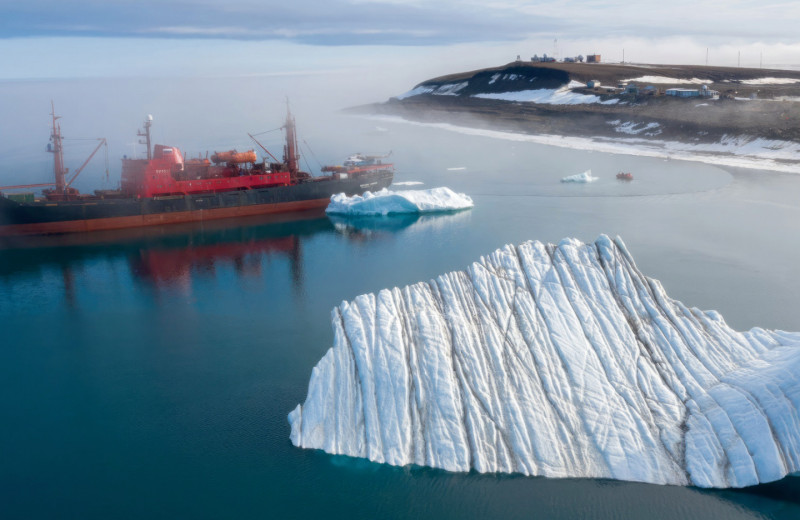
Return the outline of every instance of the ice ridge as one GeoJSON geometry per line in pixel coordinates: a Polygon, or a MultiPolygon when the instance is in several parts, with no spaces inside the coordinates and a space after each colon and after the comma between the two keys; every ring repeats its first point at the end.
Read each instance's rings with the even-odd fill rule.
{"type": "Polygon", "coordinates": [[[453,471],[505,472],[552,477],[588,477],[707,487],[739,487],[773,481],[800,470],[800,334],[754,328],[744,333],[731,330],[717,312],[687,307],[668,297],[660,283],[641,274],[621,240],[602,236],[589,245],[569,238],[556,245],[531,242],[501,248],[462,271],[444,274],[431,281],[360,296],[333,309],[334,345],[313,370],[306,400],[289,414],[292,444],[394,465],[422,465],[453,471]]]}

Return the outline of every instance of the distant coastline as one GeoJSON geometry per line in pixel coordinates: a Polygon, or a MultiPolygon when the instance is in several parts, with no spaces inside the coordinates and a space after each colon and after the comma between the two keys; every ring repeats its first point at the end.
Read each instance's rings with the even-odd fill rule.
{"type": "Polygon", "coordinates": [[[473,130],[506,134],[507,139],[519,134],[524,141],[609,152],[701,161],[740,167],[800,173],[800,71],[690,66],[660,66],[514,62],[501,67],[444,76],[422,82],[409,91],[383,102],[349,109],[350,113],[402,119],[409,122],[432,124],[456,131],[473,130]],[[706,97],[681,98],[665,95],[666,89],[683,88],[691,94],[705,90],[706,97]]]}

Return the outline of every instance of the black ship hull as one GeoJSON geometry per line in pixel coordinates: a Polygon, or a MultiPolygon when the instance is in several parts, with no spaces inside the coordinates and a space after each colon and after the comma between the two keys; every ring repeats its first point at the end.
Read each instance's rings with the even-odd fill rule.
{"type": "Polygon", "coordinates": [[[391,170],[382,170],[345,179],[327,178],[302,182],[295,185],[213,193],[145,198],[113,198],[66,201],[43,201],[19,203],[0,196],[0,236],[67,233],[161,225],[303,210],[327,206],[332,194],[343,193],[354,195],[389,187],[394,177],[391,170]]]}

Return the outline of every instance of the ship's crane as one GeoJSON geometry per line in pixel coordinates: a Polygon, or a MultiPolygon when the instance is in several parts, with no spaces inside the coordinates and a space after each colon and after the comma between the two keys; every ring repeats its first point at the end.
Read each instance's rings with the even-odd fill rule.
{"type": "Polygon", "coordinates": [[[279,163],[280,161],[264,147],[264,145],[255,138],[252,134],[248,133],[247,135],[257,144],[263,149],[265,153],[266,153],[276,161],[276,163],[279,163]]]}
{"type": "Polygon", "coordinates": [[[91,160],[101,147],[105,146],[106,160],[106,177],[108,177],[108,159],[107,142],[105,138],[98,138],[98,141],[100,141],[97,146],[88,157],[80,167],[75,172],[72,177],[66,185],[66,188],[69,188],[71,184],[75,181],[78,176],[91,160]]]}

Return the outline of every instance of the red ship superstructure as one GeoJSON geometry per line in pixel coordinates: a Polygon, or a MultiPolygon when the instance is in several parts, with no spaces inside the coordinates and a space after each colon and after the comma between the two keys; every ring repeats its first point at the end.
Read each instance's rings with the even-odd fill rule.
{"type": "MultiPolygon", "coordinates": [[[[137,134],[146,139],[141,143],[147,145],[147,159],[123,159],[121,185],[122,196],[149,197],[216,193],[292,185],[312,178],[309,174],[299,171],[295,123],[292,115],[288,112],[285,127],[287,143],[284,148],[284,162],[259,161],[255,150],[241,152],[234,150],[213,153],[210,158],[186,158],[177,147],[161,145],[150,146],[150,128],[152,124],[152,116],[145,121],[144,130],[137,134]]],[[[271,156],[264,147],[265,152],[271,156]]]]}

